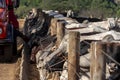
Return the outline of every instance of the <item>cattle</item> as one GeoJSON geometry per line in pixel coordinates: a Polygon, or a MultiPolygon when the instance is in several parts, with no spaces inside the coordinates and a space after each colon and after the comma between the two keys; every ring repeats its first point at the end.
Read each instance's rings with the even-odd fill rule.
{"type": "MultiPolygon", "coordinates": [[[[32,13],[30,13],[26,19],[25,27],[24,29],[24,33],[31,38],[29,42],[30,47],[31,45],[32,52],[31,56],[31,60],[35,61],[36,59],[37,66],[37,68],[39,68],[41,75],[40,74],[41,79],[45,79],[45,76],[46,72],[50,73],[48,72],[52,71],[52,72],[56,71],[60,71],[61,72],[60,76],[60,80],[67,80],[68,76],[67,75],[67,66],[68,44],[68,37],[69,39],[67,32],[66,34],[63,38],[62,42],[60,44],[57,49],[53,49],[55,48],[55,43],[53,39],[51,40],[50,41],[51,37],[49,39],[47,34],[50,25],[52,26],[56,26],[56,23],[54,23],[50,24],[50,18],[48,21],[47,15],[38,10],[34,10],[33,8],[32,13]],[[52,41],[50,43],[46,45],[46,42],[52,41]],[[35,59],[35,57],[36,57],[38,58],[35,59]],[[57,69],[57,70],[54,69],[58,68],[57,69]],[[43,73],[44,75],[42,75],[43,73]],[[61,70],[58,70],[59,69],[61,70]],[[45,72],[42,72],[43,71],[45,72]]],[[[80,80],[89,80],[90,76],[90,59],[92,55],[91,55],[89,51],[90,45],[83,42],[81,42],[80,45],[81,46],[80,49],[81,52],[79,61],[80,61],[79,65],[80,69],[81,70],[79,74],[80,74],[80,80]]],[[[119,63],[120,61],[119,56],[120,58],[119,49],[120,45],[118,44],[109,43],[106,47],[106,53],[110,53],[108,54],[119,63]]],[[[114,80],[118,80],[118,79],[120,76],[120,74],[118,74],[120,66],[113,61],[112,62],[109,58],[105,58],[107,59],[107,63],[110,68],[109,67],[109,71],[111,75],[111,76],[107,78],[114,80]],[[116,74],[117,72],[117,76],[116,74]]],[[[109,29],[114,27],[115,25],[115,19],[113,19],[112,23],[110,20],[106,21],[96,22],[98,23],[92,22],[94,23],[87,23],[90,24],[89,27],[96,26],[101,26],[104,24],[103,28],[104,26],[107,30],[109,26],[110,27],[109,29]]],[[[99,19],[88,19],[88,21],[93,21],[91,20],[99,21],[99,19]]],[[[82,19],[81,22],[82,22],[87,19],[81,18],[82,19]]],[[[68,20],[68,23],[72,21],[71,20],[68,20]]],[[[73,21],[75,23],[77,23],[77,21],[73,21]]],[[[52,21],[54,22],[54,18],[52,21]]],[[[53,32],[52,37],[54,34],[53,32]]]]}
{"type": "Polygon", "coordinates": [[[88,23],[88,27],[101,27],[103,29],[107,30],[111,30],[115,28],[116,26],[117,28],[117,20],[119,19],[115,18],[107,18],[107,20],[98,22],[94,22],[88,23]]]}
{"type": "Polygon", "coordinates": [[[30,12],[27,16],[25,20],[24,28],[23,31],[24,29],[24,34],[25,34],[29,37],[31,37],[33,34],[38,35],[38,33],[40,37],[41,35],[41,37],[46,35],[48,31],[49,27],[49,21],[50,23],[49,19],[48,19],[46,14],[41,11],[43,10],[39,9],[32,9],[32,11],[30,11],[30,12]]]}
{"type": "Polygon", "coordinates": [[[30,50],[31,54],[31,58],[30,56],[31,61],[34,61],[35,63],[35,57],[36,53],[40,50],[41,46],[40,48],[41,40],[41,39],[45,38],[48,33],[50,22],[50,18],[48,18],[48,15],[43,12],[42,11],[42,10],[38,8],[38,9],[33,8],[28,14],[26,17],[24,26],[23,31],[23,33],[29,37],[30,39],[28,43],[28,45],[29,45],[31,49],[30,48],[31,52],[30,50]]]}
{"type": "Polygon", "coordinates": [[[96,18],[92,18],[80,17],[71,17],[71,18],[76,20],[80,23],[84,22],[82,21],[88,20],[88,22],[95,22],[104,21],[101,19],[96,18]]]}
{"type": "MultiPolygon", "coordinates": [[[[120,61],[119,57],[120,57],[119,51],[120,47],[120,44],[112,43],[107,43],[106,48],[106,52],[104,53],[108,55],[112,58],[109,58],[110,57],[106,56],[107,62],[106,61],[107,65],[107,66],[106,68],[110,71],[106,73],[108,79],[114,80],[118,80],[120,77],[120,72],[119,68],[120,70],[120,64],[119,66],[120,61]],[[112,60],[110,59],[113,58],[116,62],[115,62],[112,60]],[[118,62],[117,64],[115,63],[118,62]]],[[[80,56],[80,61],[79,59],[80,63],[79,62],[80,66],[81,72],[80,70],[81,74],[81,78],[80,80],[84,79],[85,80],[89,80],[90,76],[89,70],[90,68],[90,59],[91,55],[89,52],[88,54],[84,54],[80,56]]],[[[48,59],[47,61],[49,62],[43,62],[49,64],[49,66],[55,64],[55,61],[60,57],[56,55],[58,54],[55,55],[54,53],[58,53],[58,52],[63,49],[61,49],[57,48],[59,49],[49,55],[45,57],[47,58],[45,59],[49,58],[48,59]]],[[[67,69],[65,69],[62,71],[61,78],[60,76],[61,80],[67,80],[67,72],[68,74],[67,69]]],[[[65,61],[64,68],[67,68],[67,65],[65,61]]],[[[65,43],[63,44],[62,42],[62,46],[64,46],[65,44],[65,43]]],[[[62,47],[63,48],[66,50],[65,47],[62,47]]],[[[66,53],[68,52],[64,52],[66,53]]],[[[67,46],[67,43],[66,45],[67,46]]]]}
{"type": "Polygon", "coordinates": [[[74,17],[74,14],[72,10],[68,10],[67,12],[67,16],[65,17],[74,17]]]}
{"type": "Polygon", "coordinates": [[[119,80],[120,78],[120,53],[119,55],[120,51],[120,44],[118,43],[107,43],[106,49],[106,53],[109,54],[105,57],[107,57],[107,62],[109,71],[111,76],[108,78],[111,80],[119,80]]]}

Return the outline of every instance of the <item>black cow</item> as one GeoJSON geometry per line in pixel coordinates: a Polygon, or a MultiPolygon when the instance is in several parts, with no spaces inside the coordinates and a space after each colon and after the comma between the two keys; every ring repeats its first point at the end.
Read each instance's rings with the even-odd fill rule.
{"type": "Polygon", "coordinates": [[[80,23],[81,23],[86,20],[88,20],[90,22],[95,22],[102,21],[102,19],[95,18],[91,18],[81,17],[71,17],[71,18],[76,20],[80,23]]]}

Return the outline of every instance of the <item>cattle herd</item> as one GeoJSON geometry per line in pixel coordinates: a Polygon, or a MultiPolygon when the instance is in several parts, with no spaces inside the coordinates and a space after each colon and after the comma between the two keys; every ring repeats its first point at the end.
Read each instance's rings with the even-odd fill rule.
{"type": "MultiPolygon", "coordinates": [[[[102,27],[101,29],[109,31],[109,30],[114,29],[116,28],[114,27],[120,27],[116,24],[118,19],[107,20],[104,20],[95,18],[91,18],[75,17],[72,16],[71,19],[69,16],[69,18],[58,13],[58,11],[55,11],[51,10],[47,11],[39,9],[32,9],[27,15],[25,19],[25,22],[23,32],[26,35],[30,38],[30,41],[28,43],[31,49],[30,54],[30,60],[32,63],[36,63],[38,70],[40,74],[40,80],[68,80],[68,68],[67,64],[69,63],[68,60],[68,49],[67,51],[68,45],[68,34],[69,30],[66,29],[66,28],[74,29],[72,28],[77,27],[78,28],[82,26],[89,27],[97,26],[102,27]],[[56,30],[52,30],[57,26],[55,21],[56,21],[61,19],[66,26],[65,28],[65,34],[60,44],[58,45],[57,43],[56,30]]],[[[105,75],[106,75],[106,80],[120,80],[120,53],[120,45],[118,40],[117,44],[113,42],[107,44],[106,51],[105,53],[110,53],[106,55],[107,59],[106,64],[106,73],[102,73],[105,75]]],[[[89,41],[85,40],[81,40],[83,41],[80,41],[80,54],[79,73],[76,73],[79,78],[79,80],[90,80],[90,57],[92,56],[90,53],[90,45],[94,40],[89,41]]]]}

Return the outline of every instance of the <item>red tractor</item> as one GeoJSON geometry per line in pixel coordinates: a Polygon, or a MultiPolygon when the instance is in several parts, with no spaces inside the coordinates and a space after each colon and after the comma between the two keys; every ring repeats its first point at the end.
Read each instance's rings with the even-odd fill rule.
{"type": "Polygon", "coordinates": [[[14,39],[14,34],[13,27],[8,21],[8,13],[6,9],[0,8],[0,48],[3,55],[5,61],[11,61],[13,53],[14,39]]]}

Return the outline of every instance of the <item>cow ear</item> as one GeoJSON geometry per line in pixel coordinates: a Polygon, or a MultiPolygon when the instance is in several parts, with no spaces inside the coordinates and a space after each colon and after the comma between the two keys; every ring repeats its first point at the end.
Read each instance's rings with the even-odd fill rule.
{"type": "Polygon", "coordinates": [[[120,18],[116,17],[115,20],[115,25],[118,26],[118,21],[120,18]]]}
{"type": "Polygon", "coordinates": [[[117,17],[116,16],[115,21],[118,21],[119,18],[117,17]]]}

